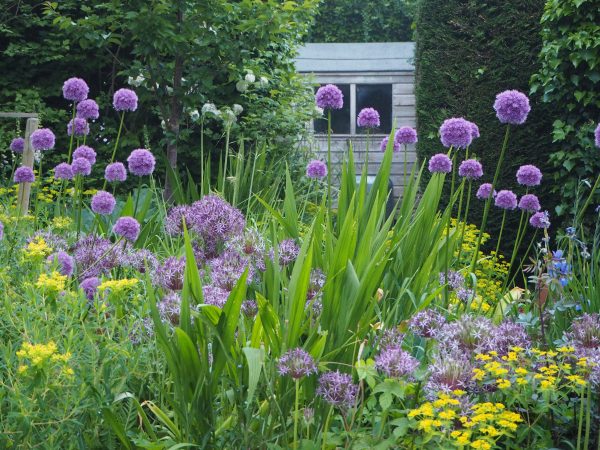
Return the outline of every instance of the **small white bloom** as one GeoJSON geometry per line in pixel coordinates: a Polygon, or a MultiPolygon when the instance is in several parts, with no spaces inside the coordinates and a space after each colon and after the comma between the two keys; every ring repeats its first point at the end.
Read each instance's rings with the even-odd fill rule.
{"type": "Polygon", "coordinates": [[[323,108],[321,108],[317,106],[315,106],[315,112],[317,116],[318,117],[322,117],[324,112],[323,108]]]}
{"type": "Polygon", "coordinates": [[[243,108],[242,106],[238,104],[234,104],[233,107],[233,111],[236,116],[241,114],[243,112],[243,108]]]}
{"type": "Polygon", "coordinates": [[[200,118],[200,114],[198,110],[196,108],[189,113],[191,120],[195,122],[196,121],[200,118]]]}
{"type": "Polygon", "coordinates": [[[256,79],[255,75],[254,74],[250,72],[251,73],[247,73],[245,77],[245,81],[249,83],[254,83],[256,79]]]}
{"type": "Polygon", "coordinates": [[[164,130],[166,130],[166,122],[163,120],[161,120],[161,128],[164,130]]]}
{"type": "Polygon", "coordinates": [[[215,104],[208,102],[204,104],[201,109],[202,115],[207,115],[205,114],[211,113],[217,115],[218,111],[218,109],[216,108],[215,104]]]}
{"type": "Polygon", "coordinates": [[[266,77],[262,76],[261,75],[259,82],[259,84],[263,87],[267,86],[269,82],[269,81],[266,77]]]}
{"type": "Polygon", "coordinates": [[[173,88],[169,86],[168,87],[167,85],[166,90],[169,95],[173,93],[173,88]]]}
{"type": "Polygon", "coordinates": [[[230,126],[234,123],[235,123],[237,119],[235,114],[230,108],[226,107],[220,111],[225,126],[230,126]]]}
{"type": "Polygon", "coordinates": [[[248,82],[244,80],[241,80],[236,83],[236,89],[240,92],[242,93],[247,91],[249,84],[248,82]]]}

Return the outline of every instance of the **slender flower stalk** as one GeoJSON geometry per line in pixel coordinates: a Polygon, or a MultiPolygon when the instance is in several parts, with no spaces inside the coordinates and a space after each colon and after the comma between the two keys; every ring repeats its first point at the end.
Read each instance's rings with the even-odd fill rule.
{"type": "MultiPolygon", "coordinates": [[[[125,111],[121,111],[121,115],[119,127],[113,150],[109,164],[113,163],[115,158],[120,138],[122,131],[124,121],[125,111]]],[[[102,190],[106,190],[107,181],[106,179],[105,179],[102,190]]]]}
{"type": "Polygon", "coordinates": [[[327,194],[328,214],[331,219],[331,214],[332,210],[331,205],[331,171],[332,173],[331,159],[331,109],[328,109],[327,136],[327,166],[328,170],[327,177],[327,194]]]}

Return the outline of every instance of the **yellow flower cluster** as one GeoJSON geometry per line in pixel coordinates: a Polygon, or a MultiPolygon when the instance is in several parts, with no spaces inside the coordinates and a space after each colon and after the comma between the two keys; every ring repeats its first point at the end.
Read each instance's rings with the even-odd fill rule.
{"type": "Polygon", "coordinates": [[[58,372],[69,377],[73,376],[74,372],[68,365],[71,356],[71,352],[59,353],[57,346],[52,340],[45,344],[32,344],[28,342],[24,342],[21,347],[22,348],[15,353],[21,362],[17,370],[19,374],[27,374],[33,370],[37,370],[54,367],[58,369],[58,372]]]}
{"type": "Polygon", "coordinates": [[[138,279],[133,278],[131,279],[107,280],[101,283],[98,287],[98,292],[102,293],[108,290],[112,294],[118,294],[131,289],[136,286],[139,281],[138,279]]]}
{"type": "Polygon", "coordinates": [[[31,241],[25,248],[24,251],[26,258],[33,260],[38,260],[46,257],[52,253],[53,249],[47,245],[44,239],[40,235],[31,241]]]}
{"type": "Polygon", "coordinates": [[[467,447],[488,450],[495,446],[497,440],[503,436],[508,436],[515,431],[523,420],[518,413],[507,411],[504,404],[487,402],[474,404],[466,412],[459,399],[466,392],[457,390],[450,394],[440,393],[436,401],[423,403],[419,408],[409,411],[408,418],[415,420],[413,427],[428,434],[430,438],[436,437],[444,443],[448,443],[459,448],[467,447]]]}
{"type": "Polygon", "coordinates": [[[67,278],[67,276],[63,275],[56,271],[53,271],[49,276],[45,273],[40,274],[35,286],[42,291],[47,294],[57,294],[64,291],[67,278]]]}
{"type": "Polygon", "coordinates": [[[53,218],[51,225],[54,229],[60,230],[64,230],[69,228],[73,221],[70,217],[69,217],[58,216],[53,218]]]}

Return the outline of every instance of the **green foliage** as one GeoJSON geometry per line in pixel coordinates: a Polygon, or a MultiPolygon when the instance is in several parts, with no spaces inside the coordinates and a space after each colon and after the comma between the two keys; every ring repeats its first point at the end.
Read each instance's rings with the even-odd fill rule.
{"type": "Polygon", "coordinates": [[[308,37],[309,42],[381,42],[410,41],[412,36],[411,23],[412,16],[410,13],[415,7],[407,6],[405,0],[383,0],[375,2],[366,2],[358,0],[327,0],[322,3],[317,14],[315,23],[308,37]]]}
{"type": "MultiPolygon", "coordinates": [[[[600,116],[600,27],[600,10],[596,1],[590,0],[548,0],[541,18],[543,44],[539,54],[540,67],[531,80],[531,91],[542,96],[542,100],[550,105],[554,110],[553,140],[559,148],[550,155],[552,165],[556,168],[553,192],[561,197],[561,202],[556,209],[558,215],[573,214],[579,187],[579,180],[588,179],[591,183],[600,169],[594,146],[593,132],[600,116]]],[[[599,199],[596,194],[594,203],[599,199]]]]}
{"type": "MultiPolygon", "coordinates": [[[[433,0],[424,0],[421,4],[417,19],[416,76],[416,104],[419,133],[418,154],[423,161],[436,152],[447,152],[438,140],[438,129],[445,118],[462,116],[478,124],[482,137],[475,140],[469,151],[483,163],[484,173],[483,182],[491,182],[498,158],[505,128],[496,118],[493,106],[496,94],[507,89],[515,89],[528,93],[528,80],[537,67],[536,57],[541,45],[538,35],[540,30],[538,21],[542,13],[543,0],[479,1],[470,0],[465,2],[453,0],[441,3],[433,0]]],[[[509,145],[497,189],[513,189],[517,188],[515,173],[521,164],[535,164],[546,174],[541,189],[536,191],[544,209],[553,209],[553,198],[550,194],[550,167],[547,156],[552,152],[550,132],[553,112],[547,105],[542,104],[537,96],[530,98],[532,109],[525,125],[511,128],[509,145]]],[[[487,231],[494,237],[498,235],[502,214],[492,207],[487,231]]],[[[484,202],[475,201],[471,208],[470,221],[480,224],[484,202]]],[[[508,214],[507,229],[517,229],[519,218],[517,214],[508,214]]],[[[511,249],[511,239],[505,239],[502,249],[511,249]]],[[[523,190],[515,189],[516,194],[521,195],[523,190]]],[[[444,197],[447,201],[449,188],[444,197]]]]}

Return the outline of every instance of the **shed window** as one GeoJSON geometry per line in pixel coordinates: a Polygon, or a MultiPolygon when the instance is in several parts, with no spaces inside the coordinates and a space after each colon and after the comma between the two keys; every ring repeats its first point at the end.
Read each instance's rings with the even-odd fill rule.
{"type": "MultiPolygon", "coordinates": [[[[342,110],[331,110],[331,126],[333,134],[351,134],[350,117],[350,108],[351,104],[350,99],[350,91],[351,85],[347,84],[337,85],[342,92],[344,101],[342,110]]],[[[322,119],[316,119],[314,122],[314,129],[316,133],[320,133],[327,134],[327,112],[325,112],[322,119]]]]}

